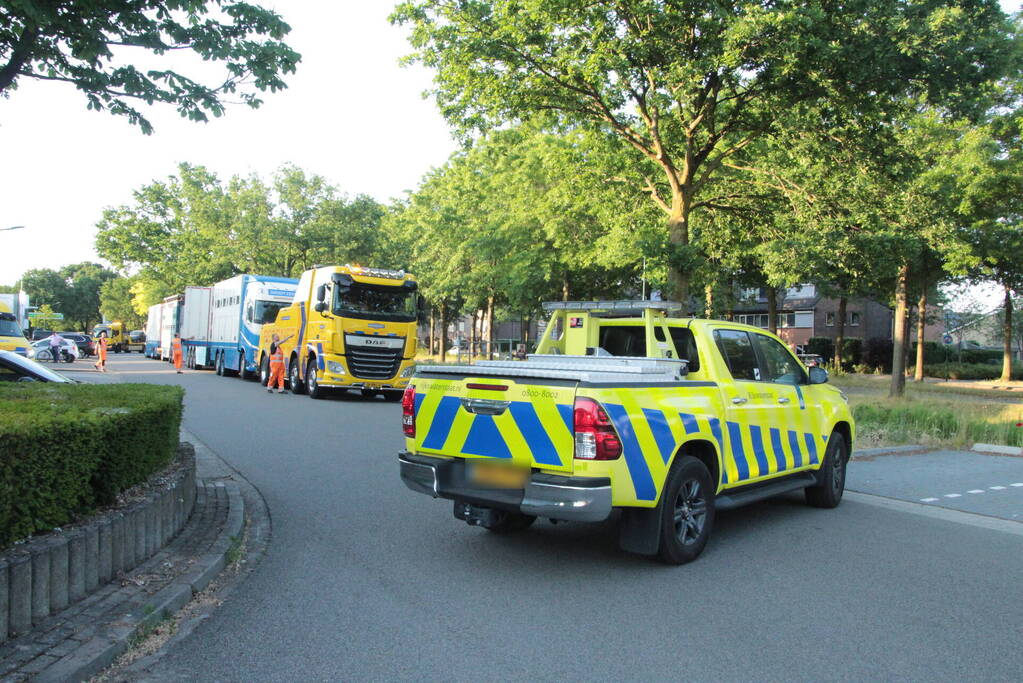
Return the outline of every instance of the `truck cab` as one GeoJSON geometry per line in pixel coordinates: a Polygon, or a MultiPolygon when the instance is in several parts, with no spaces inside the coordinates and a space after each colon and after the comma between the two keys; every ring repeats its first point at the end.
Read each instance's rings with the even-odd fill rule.
{"type": "Polygon", "coordinates": [[[418,310],[418,285],[414,277],[401,271],[346,265],[318,267],[305,272],[300,278],[292,303],[278,312],[274,323],[264,325],[260,334],[259,350],[261,381],[265,385],[269,377],[270,345],[275,334],[281,339],[289,387],[295,393],[307,392],[312,398],[322,398],[329,389],[359,389],[366,395],[381,394],[392,400],[399,400],[414,368],[418,310]]]}
{"type": "Polygon", "coordinates": [[[98,338],[100,332],[106,332],[107,336],[107,345],[109,350],[115,353],[119,353],[128,350],[128,345],[129,341],[123,328],[123,323],[118,321],[96,324],[91,332],[94,339],[98,338]]]}
{"type": "Polygon", "coordinates": [[[15,315],[9,310],[5,304],[0,303],[0,350],[10,351],[23,356],[28,356],[29,344],[15,315]]]}

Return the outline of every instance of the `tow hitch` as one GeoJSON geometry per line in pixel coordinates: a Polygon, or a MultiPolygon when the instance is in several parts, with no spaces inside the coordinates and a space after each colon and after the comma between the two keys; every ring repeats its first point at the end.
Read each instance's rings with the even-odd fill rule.
{"type": "Polygon", "coordinates": [[[453,508],[454,516],[458,519],[463,520],[469,525],[487,528],[499,522],[504,513],[502,511],[455,500],[453,508]]]}

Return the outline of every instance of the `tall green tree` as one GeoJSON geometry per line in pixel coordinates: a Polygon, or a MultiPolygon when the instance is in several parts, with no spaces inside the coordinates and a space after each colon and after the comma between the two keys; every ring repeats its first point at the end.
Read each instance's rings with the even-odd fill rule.
{"type": "Polygon", "coordinates": [[[135,103],[164,103],[174,106],[182,116],[195,121],[206,121],[210,115],[222,116],[227,102],[234,98],[254,108],[262,103],[257,93],[285,89],[284,75],[294,72],[301,56],[282,41],[291,29],[277,13],[251,3],[220,0],[3,0],[0,4],[0,95],[9,96],[24,79],[70,83],[86,96],[88,108],[125,116],[148,135],[153,127],[135,103]],[[223,64],[223,71],[211,80],[173,70],[169,62],[184,50],[192,52],[203,61],[223,64]],[[149,64],[166,59],[164,68],[143,69],[127,62],[143,51],[149,64]]]}
{"type": "Polygon", "coordinates": [[[752,142],[774,131],[779,118],[797,110],[807,130],[829,130],[884,140],[890,120],[918,106],[918,98],[955,107],[971,108],[993,79],[1004,72],[1012,56],[1011,27],[996,0],[906,0],[855,0],[851,2],[776,2],[697,0],[684,2],[551,0],[480,0],[476,2],[409,0],[398,5],[391,20],[412,26],[413,59],[437,70],[435,95],[442,113],[465,134],[533,117],[560,125],[581,125],[609,134],[635,153],[637,171],[631,178],[665,215],[673,296],[687,302],[690,276],[702,258],[690,230],[694,211],[712,211],[732,193],[716,181],[725,169],[753,174],[761,170],[741,155],[752,142]]]}
{"type": "Polygon", "coordinates": [[[49,305],[53,311],[63,314],[68,327],[88,331],[92,325],[101,321],[100,304],[100,289],[106,281],[116,278],[115,273],[96,263],[84,262],[65,266],[58,270],[44,269],[35,269],[26,271],[22,278],[23,288],[29,295],[35,305],[49,305]]]}
{"type": "Polygon", "coordinates": [[[128,330],[143,328],[147,318],[134,307],[132,287],[137,282],[137,278],[118,277],[105,281],[100,290],[100,312],[107,320],[123,322],[128,330]]]}

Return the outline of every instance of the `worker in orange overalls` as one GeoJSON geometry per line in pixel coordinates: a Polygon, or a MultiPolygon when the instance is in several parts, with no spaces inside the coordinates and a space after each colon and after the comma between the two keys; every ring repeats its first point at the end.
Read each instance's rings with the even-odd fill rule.
{"type": "Polygon", "coordinates": [[[106,372],[107,350],[107,335],[105,331],[100,331],[96,341],[95,348],[98,356],[98,360],[93,367],[102,372],[106,372]]]}
{"type": "Polygon", "coordinates": [[[267,392],[273,393],[273,386],[276,382],[278,386],[278,394],[284,394],[284,356],[280,345],[295,335],[290,335],[282,340],[275,332],[272,336],[270,348],[269,364],[270,374],[267,384],[267,392]]]}
{"type": "Polygon", "coordinates": [[[183,355],[182,350],[182,341],[180,334],[176,334],[172,342],[172,360],[177,373],[178,374],[182,374],[182,359],[183,355]]]}

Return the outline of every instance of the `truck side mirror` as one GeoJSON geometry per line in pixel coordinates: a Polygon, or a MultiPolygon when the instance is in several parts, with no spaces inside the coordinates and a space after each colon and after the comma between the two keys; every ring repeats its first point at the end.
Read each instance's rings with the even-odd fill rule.
{"type": "Polygon", "coordinates": [[[317,289],[317,301],[324,302],[326,295],[326,284],[321,284],[317,289]]]}
{"type": "Polygon", "coordinates": [[[316,312],[321,313],[326,310],[327,307],[324,301],[320,300],[319,302],[315,304],[314,309],[316,312]]]}

